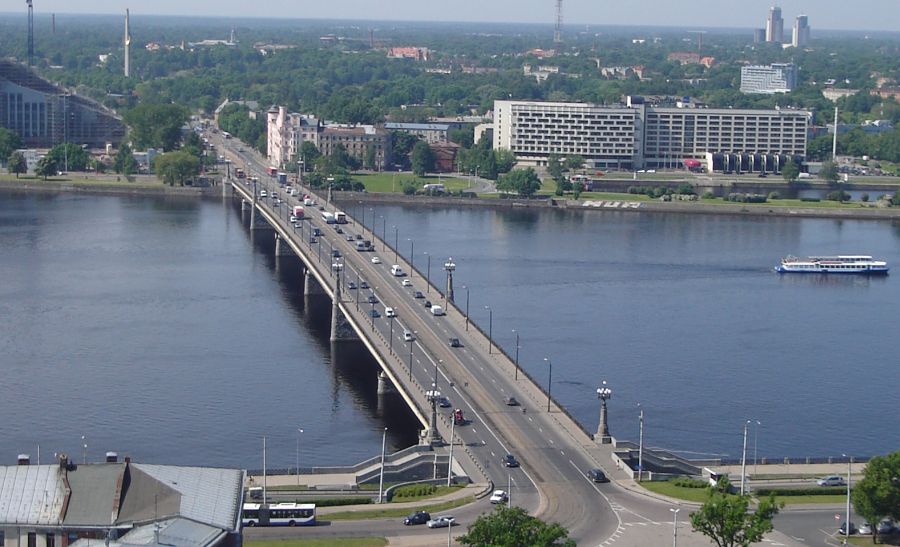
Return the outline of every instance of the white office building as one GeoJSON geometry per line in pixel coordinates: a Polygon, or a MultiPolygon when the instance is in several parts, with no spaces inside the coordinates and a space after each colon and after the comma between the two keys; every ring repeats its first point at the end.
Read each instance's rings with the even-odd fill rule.
{"type": "Polygon", "coordinates": [[[807,111],[654,107],[636,101],[624,107],[609,107],[595,104],[521,101],[495,101],[493,147],[510,149],[522,165],[545,165],[550,154],[583,156],[589,168],[632,169],[682,166],[684,159],[694,159],[711,165],[713,155],[752,155],[805,156],[807,129],[811,115],[807,111]]]}
{"type": "Polygon", "coordinates": [[[787,93],[793,91],[797,84],[797,69],[793,63],[774,63],[770,65],[750,65],[741,67],[741,82],[740,91],[747,94],[764,94],[787,93]]]}

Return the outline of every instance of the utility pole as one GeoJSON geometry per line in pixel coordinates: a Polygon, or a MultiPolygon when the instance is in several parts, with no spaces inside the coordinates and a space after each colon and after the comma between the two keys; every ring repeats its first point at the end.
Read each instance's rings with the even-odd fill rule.
{"type": "Polygon", "coordinates": [[[834,112],[834,130],[832,152],[832,161],[836,162],[837,149],[838,137],[838,116],[839,110],[836,105],[834,112]]]}
{"type": "Polygon", "coordinates": [[[641,407],[639,417],[640,426],[639,439],[639,451],[638,474],[638,482],[642,482],[642,477],[643,467],[642,463],[643,445],[644,416],[643,410],[641,407]]]}
{"type": "Polygon", "coordinates": [[[746,461],[747,441],[749,420],[747,420],[744,425],[743,432],[743,444],[741,464],[741,470],[740,493],[742,497],[745,493],[746,467],[746,461]]]}

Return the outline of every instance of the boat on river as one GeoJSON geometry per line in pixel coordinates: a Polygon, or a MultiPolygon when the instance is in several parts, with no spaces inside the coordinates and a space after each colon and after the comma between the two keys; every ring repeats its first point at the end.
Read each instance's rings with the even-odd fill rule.
{"type": "Polygon", "coordinates": [[[867,274],[882,275],[888,273],[889,267],[885,261],[875,260],[872,256],[858,255],[816,256],[801,258],[789,255],[781,260],[781,264],[774,269],[780,273],[826,273],[849,274],[867,274]]]}

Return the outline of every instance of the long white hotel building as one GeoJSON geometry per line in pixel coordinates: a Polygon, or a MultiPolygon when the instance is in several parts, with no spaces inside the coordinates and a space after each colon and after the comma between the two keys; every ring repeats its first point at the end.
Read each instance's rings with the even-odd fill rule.
{"type": "Polygon", "coordinates": [[[629,102],[626,107],[609,107],[595,104],[527,101],[496,101],[494,107],[494,126],[493,147],[510,149],[523,165],[545,165],[550,154],[582,156],[590,168],[638,169],[680,165],[682,160],[693,159],[704,162],[711,171],[715,154],[805,156],[810,112],[794,110],[767,110],[658,107],[629,102]]]}

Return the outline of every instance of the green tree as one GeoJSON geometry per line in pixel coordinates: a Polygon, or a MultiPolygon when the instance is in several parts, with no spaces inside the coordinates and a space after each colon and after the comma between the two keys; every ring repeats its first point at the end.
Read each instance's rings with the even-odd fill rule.
{"type": "Polygon", "coordinates": [[[745,547],[762,540],[764,534],[772,530],[772,519],[778,512],[780,507],[772,496],[760,501],[755,512],[748,512],[750,495],[739,496],[728,494],[717,488],[710,490],[709,497],[700,509],[690,515],[693,530],[701,533],[709,538],[719,547],[745,547]]]}
{"type": "Polygon", "coordinates": [[[525,510],[519,507],[508,508],[500,504],[493,512],[479,516],[469,528],[466,534],[459,537],[459,542],[464,545],[477,546],[506,547],[549,547],[553,546],[572,547],[576,545],[574,541],[568,538],[568,531],[557,523],[547,524],[527,514],[525,510]]]}
{"type": "Polygon", "coordinates": [[[410,164],[410,154],[419,139],[415,136],[403,131],[396,131],[392,133],[392,158],[404,168],[408,168],[410,164]]]}
{"type": "Polygon", "coordinates": [[[138,166],[136,161],[134,158],[132,150],[129,144],[123,143],[120,147],[114,159],[114,169],[116,173],[120,173],[126,176],[130,176],[138,172],[138,166]]]}
{"type": "Polygon", "coordinates": [[[305,171],[309,171],[314,164],[316,159],[321,155],[318,149],[314,143],[310,141],[305,141],[301,144],[299,153],[304,162],[303,166],[305,171]]]}
{"type": "Polygon", "coordinates": [[[796,181],[799,176],[800,170],[799,166],[791,159],[789,159],[782,168],[782,175],[784,179],[787,183],[792,183],[796,181]]]}
{"type": "Polygon", "coordinates": [[[404,195],[415,195],[417,188],[415,184],[409,181],[404,181],[402,184],[402,191],[404,195]]]}
{"type": "Polygon", "coordinates": [[[167,185],[174,186],[177,182],[180,186],[184,186],[185,182],[192,177],[198,174],[200,165],[199,159],[195,156],[183,150],[165,153],[155,157],[153,161],[154,170],[157,176],[163,180],[167,185]]]}
{"type": "Polygon", "coordinates": [[[22,143],[21,139],[17,133],[6,128],[0,127],[0,159],[4,160],[10,157],[15,150],[22,148],[22,143]]]}
{"type": "Polygon", "coordinates": [[[485,160],[481,163],[479,171],[481,177],[496,181],[499,173],[496,157],[490,150],[486,150],[485,160]]]}
{"type": "Polygon", "coordinates": [[[419,141],[414,146],[411,155],[411,166],[414,173],[418,176],[424,176],[427,172],[434,171],[435,161],[434,153],[429,145],[423,141],[419,141]]]}
{"type": "Polygon", "coordinates": [[[576,182],[572,184],[573,190],[573,198],[577,201],[580,197],[580,195],[584,188],[583,183],[579,182],[576,182]]]}
{"type": "Polygon", "coordinates": [[[56,175],[58,171],[58,166],[52,157],[45,155],[39,159],[35,167],[35,174],[42,177],[46,181],[48,177],[56,175]]]}
{"type": "Polygon", "coordinates": [[[583,157],[579,155],[572,155],[565,158],[565,168],[568,170],[575,170],[582,169],[585,163],[585,161],[583,157]]]}
{"type": "Polygon", "coordinates": [[[563,178],[563,159],[558,154],[552,153],[548,155],[547,166],[547,172],[554,180],[558,181],[563,178]]]}
{"type": "Polygon", "coordinates": [[[506,174],[502,175],[498,180],[497,185],[498,190],[510,192],[515,191],[521,196],[530,196],[540,189],[541,183],[539,178],[533,168],[529,168],[523,169],[515,169],[506,174]]]}
{"type": "Polygon", "coordinates": [[[373,171],[377,169],[377,153],[376,149],[374,145],[368,145],[366,149],[365,158],[364,164],[366,169],[373,170],[373,171]]]}
{"type": "Polygon", "coordinates": [[[175,149],[180,141],[182,129],[189,118],[189,111],[184,107],[172,104],[141,104],[126,112],[123,117],[131,129],[130,137],[137,149],[156,148],[170,151],[175,149]]]}
{"type": "Polygon", "coordinates": [[[822,165],[819,176],[827,182],[832,185],[836,184],[838,182],[840,174],[838,170],[837,164],[832,161],[825,161],[822,165]]]}
{"type": "Polygon", "coordinates": [[[498,173],[507,173],[515,166],[517,159],[513,152],[510,149],[500,148],[493,152],[496,158],[498,173]]]}
{"type": "Polygon", "coordinates": [[[885,456],[876,456],[870,459],[866,466],[864,476],[856,485],[851,494],[853,505],[857,513],[873,524],[873,543],[877,542],[877,536],[876,525],[884,518],[890,517],[895,520],[900,520],[900,450],[885,456]]]}
{"type": "Polygon", "coordinates": [[[474,143],[474,130],[471,126],[458,129],[450,130],[448,135],[449,140],[465,148],[471,148],[474,143]]]}
{"type": "Polygon", "coordinates": [[[47,153],[56,163],[59,166],[70,171],[83,171],[87,168],[89,157],[88,153],[80,146],[74,143],[57,144],[47,153]]]}
{"type": "Polygon", "coordinates": [[[10,154],[7,161],[7,169],[9,173],[15,173],[17,179],[19,175],[27,172],[27,163],[26,159],[22,153],[17,151],[10,154]]]}

